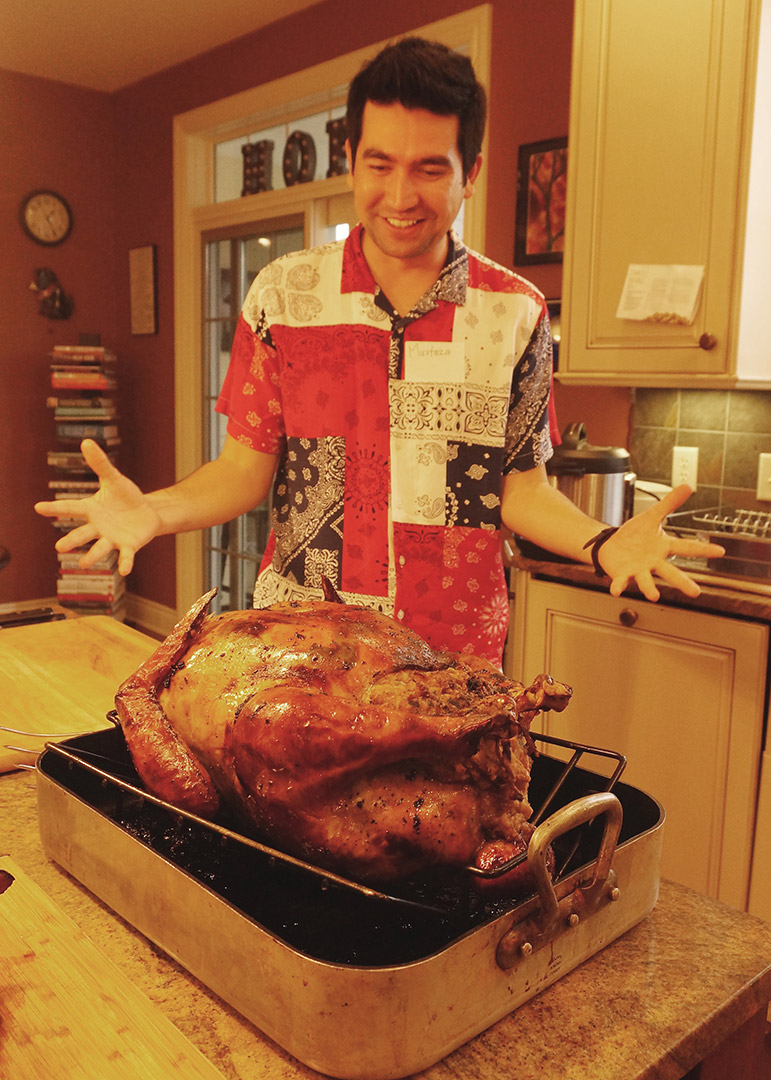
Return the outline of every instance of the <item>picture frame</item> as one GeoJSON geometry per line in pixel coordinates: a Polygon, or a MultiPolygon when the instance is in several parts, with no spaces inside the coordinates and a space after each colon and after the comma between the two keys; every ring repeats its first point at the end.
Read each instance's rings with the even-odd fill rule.
{"type": "Polygon", "coordinates": [[[130,301],[130,323],[132,336],[156,334],[158,329],[157,308],[157,279],[156,248],[153,244],[130,249],[129,254],[130,301]]]}
{"type": "Polygon", "coordinates": [[[520,145],[518,153],[518,165],[514,260],[515,265],[563,262],[568,143],[566,136],[520,145]]]}

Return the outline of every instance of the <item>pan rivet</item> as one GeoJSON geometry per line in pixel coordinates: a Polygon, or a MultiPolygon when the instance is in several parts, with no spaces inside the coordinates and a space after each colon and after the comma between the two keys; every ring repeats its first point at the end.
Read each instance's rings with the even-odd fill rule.
{"type": "Polygon", "coordinates": [[[533,950],[532,944],[529,942],[524,942],[520,947],[519,951],[523,957],[527,957],[531,955],[533,950]]]}
{"type": "Polygon", "coordinates": [[[620,889],[617,887],[615,887],[610,890],[609,897],[610,901],[615,902],[620,899],[620,889]]]}
{"type": "Polygon", "coordinates": [[[566,921],[568,926],[573,927],[577,925],[580,920],[579,915],[574,912],[569,915],[566,921]]]}

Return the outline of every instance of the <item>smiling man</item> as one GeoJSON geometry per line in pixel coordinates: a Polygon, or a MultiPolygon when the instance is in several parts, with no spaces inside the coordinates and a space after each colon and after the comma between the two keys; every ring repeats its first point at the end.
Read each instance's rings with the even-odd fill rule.
{"type": "Polygon", "coordinates": [[[660,524],[690,493],[684,486],[615,532],[588,517],[548,483],[544,465],[551,454],[548,407],[551,378],[551,340],[544,297],[518,274],[466,249],[451,227],[480,174],[486,102],[469,60],[437,43],[407,37],[383,49],[351,82],[347,112],[349,177],[360,222],[345,241],[281,257],[259,273],[245,300],[217,409],[228,416],[227,437],[221,455],[176,485],[145,495],[112,466],[94,443],[84,442],[83,453],[102,483],[94,498],[36,505],[40,514],[78,514],[86,521],[56,544],[61,551],[93,542],[84,566],[119,548],[121,573],[129,572],[136,551],[156,535],[210,526],[232,519],[263,501],[273,484],[272,533],[253,593],[257,608],[282,600],[319,599],[325,577],[344,599],[390,614],[438,648],[474,653],[500,664],[508,623],[508,598],[501,553],[501,524],[565,557],[593,563],[618,595],[633,579],[650,600],[659,597],[653,574],[693,595],[699,586],[668,561],[669,555],[720,555],[720,547],[667,537],[660,524]]]}
{"type": "Polygon", "coordinates": [[[467,174],[458,151],[458,116],[440,116],[421,108],[408,108],[397,102],[385,105],[367,101],[363,113],[355,163],[350,139],[346,146],[357,214],[363,228],[362,251],[377,281],[396,309],[406,314],[437,279],[447,256],[449,232],[464,200],[473,194],[474,182],[483,162],[479,154],[467,174]]]}

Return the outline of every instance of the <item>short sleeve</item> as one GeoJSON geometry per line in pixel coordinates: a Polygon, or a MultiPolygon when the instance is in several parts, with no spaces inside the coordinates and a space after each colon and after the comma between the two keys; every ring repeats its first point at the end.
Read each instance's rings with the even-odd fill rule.
{"type": "Polygon", "coordinates": [[[281,396],[279,356],[274,348],[261,340],[242,315],[238,321],[229,365],[216,406],[216,411],[228,417],[227,431],[234,439],[251,448],[262,452],[274,454],[280,453],[284,443],[285,434],[281,396]]]}
{"type": "Polygon", "coordinates": [[[552,343],[549,321],[545,306],[521,357],[514,370],[508,413],[503,473],[523,472],[545,463],[553,454],[550,432],[549,401],[552,381],[552,343]]]}

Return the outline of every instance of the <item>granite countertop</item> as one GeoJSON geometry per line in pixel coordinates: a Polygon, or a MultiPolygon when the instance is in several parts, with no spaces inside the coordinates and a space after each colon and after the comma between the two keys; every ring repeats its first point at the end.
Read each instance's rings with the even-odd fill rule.
{"type": "MultiPolygon", "coordinates": [[[[694,598],[687,597],[676,589],[657,580],[656,584],[661,594],[660,601],[668,605],[742,618],[756,619],[760,621],[771,622],[771,586],[767,594],[715,583],[715,578],[708,574],[693,573],[693,577],[700,584],[701,594],[694,598]]],[[[508,551],[508,563],[514,569],[524,571],[539,577],[608,593],[608,580],[597,578],[592,567],[586,564],[527,557],[510,544],[508,551]]],[[[632,599],[645,599],[636,587],[632,586],[622,596],[632,599]]]]}
{"type": "MultiPolygon", "coordinates": [[[[426,1080],[501,1080],[563,1080],[677,1080],[737,1031],[752,1028],[759,1041],[771,992],[771,926],[676,884],[664,882],[654,911],[630,931],[528,1003],[420,1075],[426,1080]]],[[[310,1080],[319,1076],[276,1046],[46,857],[38,833],[35,778],[32,772],[12,772],[0,777],[0,854],[6,854],[36,883],[229,1080],[310,1080]]]]}

